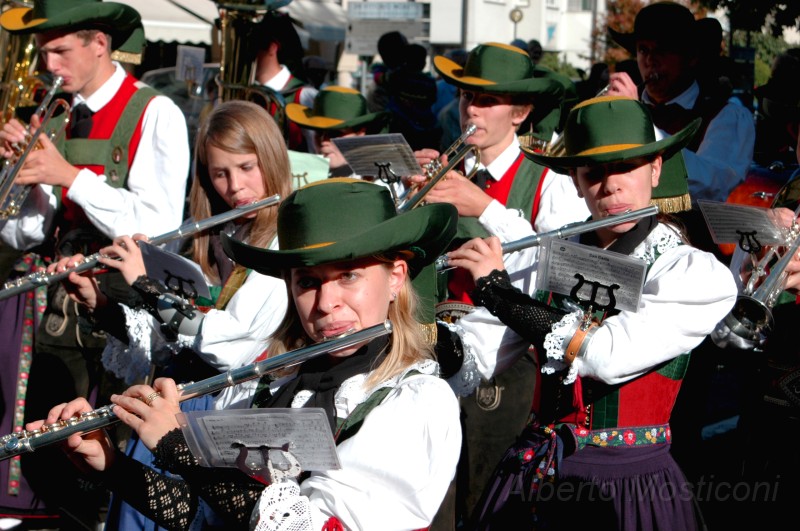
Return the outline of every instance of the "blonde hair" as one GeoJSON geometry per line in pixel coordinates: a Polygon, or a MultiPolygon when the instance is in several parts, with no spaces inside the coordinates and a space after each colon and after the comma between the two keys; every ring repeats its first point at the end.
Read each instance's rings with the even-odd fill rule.
{"type": "MultiPolygon", "coordinates": [[[[422,327],[415,317],[416,308],[419,303],[418,297],[413,287],[410,276],[407,276],[404,284],[397,294],[396,299],[390,304],[387,318],[392,324],[389,352],[382,363],[375,368],[364,385],[369,388],[401,373],[408,367],[418,362],[435,358],[432,345],[427,341],[422,327]]],[[[289,275],[288,271],[284,276],[287,285],[289,304],[283,320],[269,340],[268,353],[272,357],[316,342],[305,333],[291,294],[289,275]]],[[[390,270],[395,259],[387,255],[373,257],[390,270]]]]}
{"type": "MultiPolygon", "coordinates": [[[[217,193],[212,184],[208,168],[208,148],[212,146],[227,152],[237,154],[256,154],[267,197],[278,193],[282,199],[288,196],[292,188],[291,172],[287,149],[282,135],[273,118],[262,107],[247,101],[234,100],[218,104],[205,119],[197,134],[194,177],[189,195],[190,201],[190,214],[193,219],[200,220],[230,210],[229,206],[217,193]]],[[[250,230],[249,245],[267,247],[277,232],[277,208],[269,207],[259,210],[250,230]]],[[[220,281],[213,263],[213,254],[209,253],[209,231],[196,235],[193,241],[192,258],[212,280],[220,281]]]]}

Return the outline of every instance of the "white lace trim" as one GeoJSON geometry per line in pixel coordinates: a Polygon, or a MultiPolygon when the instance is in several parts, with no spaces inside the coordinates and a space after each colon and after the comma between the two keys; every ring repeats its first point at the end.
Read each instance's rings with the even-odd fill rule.
{"type": "Polygon", "coordinates": [[[309,499],[305,496],[301,496],[298,484],[294,481],[288,481],[274,484],[265,488],[260,497],[250,528],[254,531],[312,531],[312,520],[309,499]]]}
{"type": "Polygon", "coordinates": [[[188,336],[179,336],[177,343],[167,342],[156,326],[154,318],[146,311],[133,309],[120,303],[125,317],[129,341],[127,345],[110,335],[101,358],[104,367],[127,384],[139,383],[150,374],[151,364],[165,365],[173,355],[183,348],[194,348],[195,338],[188,336]]]}
{"type": "Polygon", "coordinates": [[[682,239],[676,228],[670,225],[663,224],[659,224],[644,241],[636,247],[630,256],[644,261],[649,265],[653,264],[658,257],[671,249],[683,244],[682,239]]]}
{"type": "Polygon", "coordinates": [[[575,311],[564,316],[559,322],[552,325],[552,331],[545,336],[544,347],[546,354],[547,360],[541,368],[542,373],[547,374],[553,374],[566,368],[569,369],[563,384],[567,385],[573,383],[577,375],[577,370],[572,364],[568,364],[563,361],[564,357],[564,350],[565,338],[572,334],[575,329],[576,324],[581,318],[583,314],[579,311],[575,311]]]}

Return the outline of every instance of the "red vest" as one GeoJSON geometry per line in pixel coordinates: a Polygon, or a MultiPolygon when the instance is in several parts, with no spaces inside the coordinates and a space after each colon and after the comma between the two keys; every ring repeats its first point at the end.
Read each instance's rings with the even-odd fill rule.
{"type": "MultiPolygon", "coordinates": [[[[122,114],[134,93],[138,90],[137,81],[133,76],[127,75],[119,89],[111,100],[94,114],[92,118],[92,128],[88,138],[94,140],[106,140],[110,139],[122,114]]],[[[68,189],[64,188],[61,194],[63,210],[63,216],[67,228],[73,228],[89,221],[80,207],[67,198],[68,189]]],[[[128,166],[130,166],[135,156],[141,137],[141,126],[144,113],[142,111],[136,128],[128,143],[128,166]]],[[[81,169],[86,168],[99,175],[106,174],[105,167],[100,165],[83,164],[79,161],[70,160],[69,162],[81,169]]],[[[110,183],[113,186],[124,186],[124,183],[110,183]]]]}

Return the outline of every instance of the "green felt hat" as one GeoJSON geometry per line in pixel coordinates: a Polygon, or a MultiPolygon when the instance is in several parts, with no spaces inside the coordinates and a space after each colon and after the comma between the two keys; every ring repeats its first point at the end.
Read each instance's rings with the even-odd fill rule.
{"type": "Polygon", "coordinates": [[[366,99],[359,91],[348,87],[336,86],[328,86],[318,92],[312,108],[296,103],[287,103],[286,108],[286,114],[289,119],[302,127],[317,130],[341,130],[381,124],[379,122],[388,122],[389,112],[369,112],[366,99]]]}
{"type": "Polygon", "coordinates": [[[696,119],[678,133],[657,141],[652,119],[645,105],[637,100],[619,96],[602,96],[584,101],[575,106],[569,114],[564,131],[564,155],[550,155],[536,152],[523,146],[522,150],[526,157],[559,173],[567,174],[572,169],[583,166],[621,162],[660,155],[664,161],[659,185],[654,191],[653,198],[682,198],[673,200],[681,205],[661,210],[674,212],[688,208],[688,180],[685,166],[681,157],[672,157],[690,142],[699,129],[701,118],[696,119]]]}
{"type": "Polygon", "coordinates": [[[140,14],[133,8],[125,4],[95,0],[34,0],[32,7],[19,7],[6,10],[0,16],[0,27],[12,33],[28,34],[56,30],[77,31],[83,29],[97,29],[112,36],[112,50],[118,53],[117,59],[136,64],[138,55],[140,60],[145,40],[140,14]]]}
{"type": "Polygon", "coordinates": [[[485,43],[477,46],[469,52],[466,62],[463,66],[443,55],[435,56],[433,60],[433,66],[446,82],[466,90],[510,94],[531,94],[537,101],[539,96],[548,96],[552,98],[560,99],[564,90],[562,84],[549,76],[535,76],[535,66],[528,54],[517,47],[499,43],[485,43]]]}
{"type": "Polygon", "coordinates": [[[667,1],[650,3],[639,11],[635,18],[633,32],[626,33],[615,30],[609,27],[609,32],[614,41],[635,56],[637,41],[641,39],[653,40],[662,45],[681,52],[692,52],[697,46],[700,33],[694,16],[688,8],[675,2],[667,1]]]}
{"type": "Polygon", "coordinates": [[[312,183],[293,192],[281,203],[278,213],[278,239],[280,251],[251,246],[224,235],[221,241],[226,253],[236,262],[266,275],[281,276],[284,271],[293,267],[307,267],[367,257],[394,251],[411,251],[411,257],[407,259],[412,278],[444,252],[455,234],[458,217],[456,208],[446,203],[424,205],[399,215],[388,188],[358,179],[334,178],[312,183]]]}

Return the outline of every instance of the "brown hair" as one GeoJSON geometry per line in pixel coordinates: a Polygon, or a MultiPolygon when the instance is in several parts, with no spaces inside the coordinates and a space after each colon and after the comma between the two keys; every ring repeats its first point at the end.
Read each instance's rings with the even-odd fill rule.
{"type": "MultiPolygon", "coordinates": [[[[211,182],[208,167],[208,147],[212,146],[230,153],[241,154],[256,154],[267,197],[278,193],[282,199],[288,196],[292,188],[291,173],[287,149],[281,133],[272,117],[259,105],[245,101],[234,100],[218,104],[206,118],[198,131],[195,149],[195,165],[194,178],[190,192],[190,214],[193,219],[202,219],[230,210],[226,202],[218,195],[211,182]]],[[[277,208],[268,207],[259,211],[250,231],[249,245],[266,247],[275,236],[277,228],[277,208]]],[[[214,257],[209,254],[209,232],[196,235],[193,241],[192,256],[209,278],[219,281],[218,275],[211,261],[214,257]]]]}

